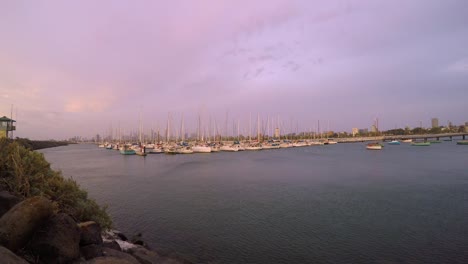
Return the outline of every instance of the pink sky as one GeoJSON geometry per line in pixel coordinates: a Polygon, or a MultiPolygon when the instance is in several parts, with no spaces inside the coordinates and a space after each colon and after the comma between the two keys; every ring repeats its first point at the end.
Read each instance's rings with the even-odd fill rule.
{"type": "Polygon", "coordinates": [[[248,125],[249,114],[279,117],[287,130],[291,121],[302,129],[313,129],[319,119],[324,124],[329,122],[331,130],[350,131],[352,127],[369,127],[375,117],[379,117],[382,129],[407,126],[430,125],[430,118],[438,116],[441,124],[468,122],[468,15],[468,1],[289,1],[283,0],[233,1],[11,1],[0,3],[0,116],[9,115],[12,103],[17,111],[17,136],[33,138],[66,138],[77,135],[89,137],[107,132],[111,124],[116,127],[118,123],[128,131],[137,129],[140,111],[145,129],[165,126],[167,116],[170,111],[177,123],[184,114],[187,129],[194,131],[199,113],[207,124],[210,117],[224,127],[227,111],[230,127],[235,119],[240,121],[243,132],[248,125]]]}

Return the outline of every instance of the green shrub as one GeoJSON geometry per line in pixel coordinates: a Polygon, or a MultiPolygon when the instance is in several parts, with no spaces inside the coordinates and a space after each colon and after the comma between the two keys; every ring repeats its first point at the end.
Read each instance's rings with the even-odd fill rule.
{"type": "Polygon", "coordinates": [[[0,188],[25,197],[40,195],[49,198],[57,204],[58,210],[71,215],[80,221],[96,221],[104,228],[110,228],[112,223],[110,218],[106,211],[106,207],[101,207],[92,199],[88,198],[86,191],[82,190],[75,180],[63,177],[61,172],[52,170],[49,163],[45,159],[42,154],[28,149],[16,142],[12,142],[6,139],[0,139],[0,188]]]}

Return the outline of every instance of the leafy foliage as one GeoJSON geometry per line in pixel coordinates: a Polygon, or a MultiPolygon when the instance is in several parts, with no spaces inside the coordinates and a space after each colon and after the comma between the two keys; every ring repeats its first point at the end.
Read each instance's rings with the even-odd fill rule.
{"type": "Polygon", "coordinates": [[[88,197],[86,191],[82,190],[75,180],[63,177],[61,172],[52,170],[49,163],[45,159],[42,154],[31,150],[21,145],[17,142],[12,142],[6,139],[0,139],[0,189],[4,189],[16,194],[24,197],[37,196],[37,195],[47,197],[57,204],[59,210],[71,215],[80,221],[96,221],[104,228],[110,228],[112,223],[105,207],[101,207],[93,200],[88,197]]]}

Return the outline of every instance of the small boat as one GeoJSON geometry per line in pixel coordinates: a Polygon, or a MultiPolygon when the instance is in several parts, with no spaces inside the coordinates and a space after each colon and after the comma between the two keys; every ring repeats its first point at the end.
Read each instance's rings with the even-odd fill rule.
{"type": "Polygon", "coordinates": [[[411,143],[412,141],[412,139],[405,139],[401,141],[404,143],[411,143]]]}
{"type": "Polygon", "coordinates": [[[457,141],[457,145],[468,145],[468,140],[460,140],[462,141],[457,141]]]}
{"type": "Polygon", "coordinates": [[[239,143],[234,143],[233,147],[238,149],[238,151],[244,151],[245,150],[244,146],[239,143]]]}
{"type": "Polygon", "coordinates": [[[146,153],[142,151],[136,151],[135,154],[139,156],[143,156],[143,157],[147,156],[147,153],[146,153]]]}
{"type": "Polygon", "coordinates": [[[220,151],[232,152],[236,152],[240,150],[236,147],[227,145],[224,145],[220,147],[220,151]]]}
{"type": "Polygon", "coordinates": [[[105,148],[106,146],[103,144],[101,144],[97,147],[101,148],[105,148]]]}
{"type": "Polygon", "coordinates": [[[400,142],[397,140],[393,140],[388,143],[390,145],[400,145],[400,142]]]}
{"type": "Polygon", "coordinates": [[[279,148],[289,148],[293,147],[293,144],[289,141],[286,140],[284,141],[282,143],[281,142],[279,146],[281,147],[279,148]]]}
{"type": "Polygon", "coordinates": [[[318,145],[316,146],[320,145],[324,145],[324,142],[318,141],[313,141],[309,142],[309,145],[311,146],[318,145]]]}
{"type": "Polygon", "coordinates": [[[280,148],[280,144],[278,143],[265,143],[267,144],[262,144],[262,148],[265,150],[266,149],[278,149],[280,148]]]}
{"type": "Polygon", "coordinates": [[[164,149],[164,153],[169,155],[173,155],[177,154],[177,151],[175,147],[169,147],[164,149]]]}
{"type": "Polygon", "coordinates": [[[181,147],[176,150],[177,152],[177,154],[191,154],[195,152],[189,147],[181,147]]]}
{"type": "Polygon", "coordinates": [[[412,142],[412,144],[410,145],[415,146],[429,146],[432,144],[429,142],[412,142]]]}
{"type": "Polygon", "coordinates": [[[263,149],[261,145],[259,144],[251,144],[247,146],[246,145],[245,150],[261,150],[263,149]]]}
{"type": "Polygon", "coordinates": [[[159,154],[164,153],[163,149],[160,147],[155,147],[148,152],[151,154],[159,154]]]}
{"type": "Polygon", "coordinates": [[[378,143],[369,143],[368,145],[367,143],[366,149],[371,150],[382,150],[382,145],[378,143]]]}
{"type": "Polygon", "coordinates": [[[333,144],[337,144],[338,142],[332,139],[329,139],[327,140],[328,144],[333,145],[333,144]]]}
{"type": "Polygon", "coordinates": [[[136,154],[135,150],[131,149],[129,146],[125,145],[123,146],[122,146],[119,150],[122,155],[134,155],[136,154]]]}
{"type": "Polygon", "coordinates": [[[192,147],[192,151],[195,153],[208,153],[212,152],[212,148],[210,146],[196,145],[192,147]]]}
{"type": "Polygon", "coordinates": [[[299,141],[294,143],[293,142],[293,147],[302,147],[307,146],[307,143],[303,141],[299,141]]]}

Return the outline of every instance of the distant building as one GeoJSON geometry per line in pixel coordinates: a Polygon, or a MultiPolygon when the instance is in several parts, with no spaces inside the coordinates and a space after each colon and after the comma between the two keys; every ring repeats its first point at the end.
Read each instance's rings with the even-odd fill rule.
{"type": "Polygon", "coordinates": [[[274,135],[275,138],[279,138],[280,136],[280,129],[279,128],[275,128],[274,135]]]}
{"type": "Polygon", "coordinates": [[[353,137],[358,134],[359,134],[359,129],[357,128],[352,128],[352,135],[353,137]]]}
{"type": "Polygon", "coordinates": [[[376,125],[372,125],[371,128],[371,132],[373,133],[377,133],[378,132],[377,127],[376,125]]]}
{"type": "Polygon", "coordinates": [[[15,120],[10,119],[5,116],[1,117],[0,118],[0,138],[7,138],[11,135],[10,134],[9,132],[13,133],[11,132],[17,129],[16,128],[14,125],[15,120]]]}
{"type": "Polygon", "coordinates": [[[439,127],[439,122],[438,118],[432,118],[431,120],[432,128],[436,128],[439,127]]]}
{"type": "Polygon", "coordinates": [[[358,130],[359,134],[363,135],[364,134],[368,134],[368,129],[366,128],[364,129],[360,129],[358,130]]]}
{"type": "Polygon", "coordinates": [[[448,127],[451,128],[453,127],[451,126],[453,126],[451,121],[448,122],[448,127]]]}

